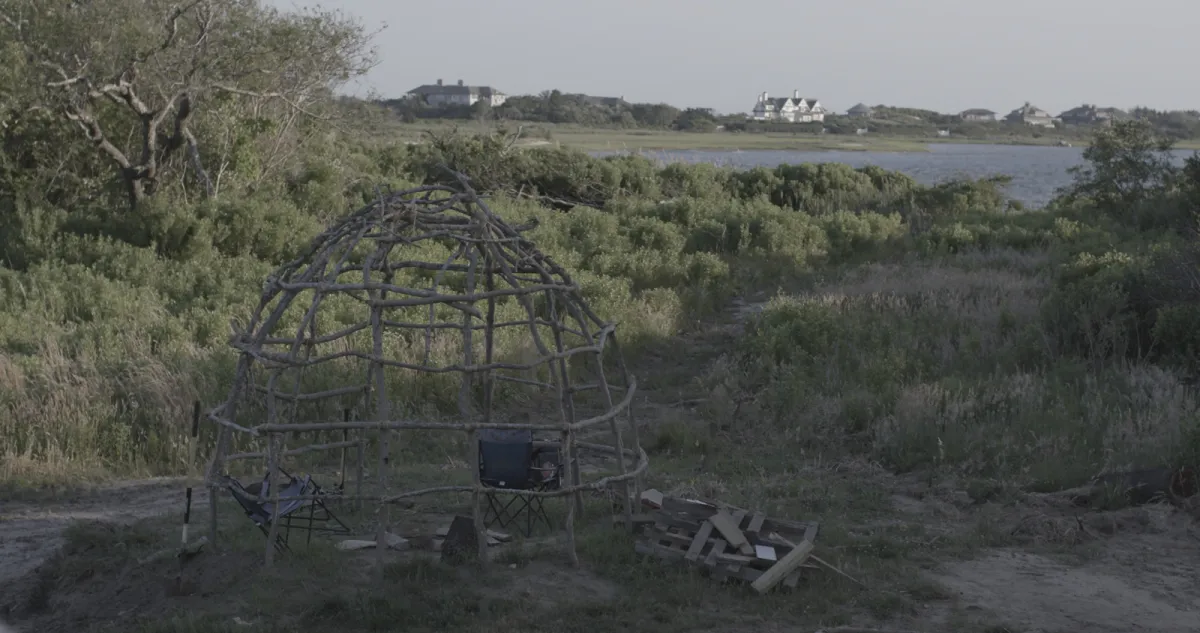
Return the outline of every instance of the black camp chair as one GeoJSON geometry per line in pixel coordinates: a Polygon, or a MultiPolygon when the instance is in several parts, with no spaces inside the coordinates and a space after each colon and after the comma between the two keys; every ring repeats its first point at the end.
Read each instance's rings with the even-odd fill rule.
{"type": "Polygon", "coordinates": [[[242,507],[246,514],[265,535],[269,535],[272,520],[279,520],[275,546],[278,551],[289,551],[290,530],[294,529],[306,532],[306,543],[311,542],[312,533],[327,534],[349,534],[350,530],[325,504],[320,497],[328,495],[309,475],[295,477],[280,468],[281,486],[277,510],[271,500],[269,473],[260,481],[245,487],[233,477],[227,477],[227,485],[233,497],[242,507]],[[301,498],[307,496],[316,497],[312,499],[301,498]],[[263,500],[259,502],[260,492],[263,500]]]}
{"type": "MultiPolygon", "coordinates": [[[[487,488],[520,491],[545,491],[555,489],[560,485],[562,469],[556,448],[535,450],[531,430],[518,430],[483,429],[480,433],[480,481],[487,488]]],[[[524,534],[530,536],[536,521],[551,526],[542,497],[488,492],[486,496],[488,503],[484,518],[485,525],[498,524],[501,529],[517,522],[523,513],[525,517],[524,534]],[[500,496],[508,497],[506,501],[501,501],[500,496]]]]}

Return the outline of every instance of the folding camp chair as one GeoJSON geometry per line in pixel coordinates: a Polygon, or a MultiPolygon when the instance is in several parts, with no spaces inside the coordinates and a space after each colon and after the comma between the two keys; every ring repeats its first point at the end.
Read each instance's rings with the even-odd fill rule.
{"type": "MultiPolygon", "coordinates": [[[[535,451],[532,432],[527,430],[509,430],[485,429],[480,431],[480,475],[483,486],[495,489],[529,491],[544,491],[558,488],[562,470],[556,449],[535,451]]],[[[502,502],[499,493],[487,492],[488,505],[484,518],[485,525],[497,524],[502,528],[517,522],[523,513],[525,517],[524,535],[531,536],[535,521],[551,525],[545,510],[542,497],[527,495],[503,495],[509,498],[502,502]]]]}
{"type": "Polygon", "coordinates": [[[349,534],[350,530],[325,504],[320,497],[328,495],[309,475],[298,478],[279,468],[283,480],[277,510],[271,500],[269,472],[261,482],[245,486],[232,477],[227,477],[227,485],[234,498],[264,535],[268,535],[272,520],[279,520],[275,546],[280,551],[288,551],[290,532],[293,528],[307,533],[306,543],[311,542],[312,533],[331,534],[349,534]],[[316,497],[311,499],[301,498],[307,496],[316,497]]]}

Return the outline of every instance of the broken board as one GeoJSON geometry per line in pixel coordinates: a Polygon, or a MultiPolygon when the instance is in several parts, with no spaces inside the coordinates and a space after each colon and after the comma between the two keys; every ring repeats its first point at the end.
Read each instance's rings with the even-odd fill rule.
{"type": "MultiPolygon", "coordinates": [[[[816,539],[818,524],[774,521],[764,515],[730,507],[720,507],[664,497],[661,509],[651,510],[640,524],[643,528],[634,549],[640,554],[699,567],[719,581],[733,580],[752,583],[789,556],[795,548],[787,539],[779,536],[776,531],[786,533],[799,541],[816,539]]],[[[771,581],[771,587],[778,583],[790,588],[797,586],[802,569],[818,569],[817,565],[801,560],[780,579],[771,581]]]]}

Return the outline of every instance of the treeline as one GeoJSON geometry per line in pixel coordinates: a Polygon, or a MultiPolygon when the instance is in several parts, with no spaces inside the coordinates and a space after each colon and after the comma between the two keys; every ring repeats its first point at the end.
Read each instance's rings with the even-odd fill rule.
{"type": "MultiPolygon", "coordinates": [[[[422,119],[440,119],[463,120],[476,119],[563,124],[597,127],[668,129],[687,131],[712,131],[729,118],[716,117],[711,110],[704,108],[690,108],[682,109],[663,103],[631,103],[619,98],[601,98],[552,90],[536,95],[510,96],[501,106],[493,107],[488,103],[481,101],[470,106],[456,105],[429,105],[419,99],[409,98],[387,100],[380,103],[407,121],[422,119]]],[[[741,117],[731,117],[740,122],[741,117]]]]}
{"type": "MultiPolygon", "coordinates": [[[[601,98],[552,90],[536,95],[511,96],[498,108],[482,101],[470,106],[443,105],[431,106],[418,99],[409,98],[386,100],[380,103],[409,123],[420,119],[489,120],[579,125],[586,127],[630,128],[708,132],[719,129],[732,132],[798,134],[855,134],[865,127],[869,133],[933,138],[941,130],[948,130],[952,137],[985,138],[1002,136],[1016,139],[1049,137],[1083,141],[1096,130],[1095,126],[1059,125],[1053,128],[1009,124],[1001,120],[994,122],[963,121],[957,114],[947,114],[925,109],[878,105],[869,119],[829,113],[822,123],[796,123],[747,120],[744,114],[717,116],[708,108],[678,108],[668,104],[632,103],[616,98],[601,98]]],[[[1138,107],[1128,113],[1132,119],[1147,122],[1159,134],[1178,141],[1200,138],[1200,111],[1159,111],[1138,107]]]]}

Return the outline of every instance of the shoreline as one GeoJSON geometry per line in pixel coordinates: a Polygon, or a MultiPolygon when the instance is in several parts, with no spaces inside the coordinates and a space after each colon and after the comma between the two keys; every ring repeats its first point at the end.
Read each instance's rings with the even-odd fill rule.
{"type": "MultiPolygon", "coordinates": [[[[516,145],[523,147],[539,147],[562,146],[590,152],[640,152],[691,151],[733,152],[744,151],[769,151],[926,153],[936,144],[1033,146],[1064,149],[1087,148],[1088,140],[1057,137],[1025,138],[916,137],[880,134],[864,136],[733,132],[687,132],[660,130],[590,128],[566,126],[561,127],[509,122],[502,126],[494,123],[472,123],[453,127],[466,132],[490,133],[502,128],[523,130],[523,135],[516,145]],[[1069,146],[1059,145],[1065,141],[1069,146]]],[[[451,128],[444,125],[417,123],[396,125],[392,130],[398,143],[419,144],[425,132],[451,128]]],[[[1188,151],[1200,150],[1200,139],[1178,142],[1174,149],[1188,151]]]]}

